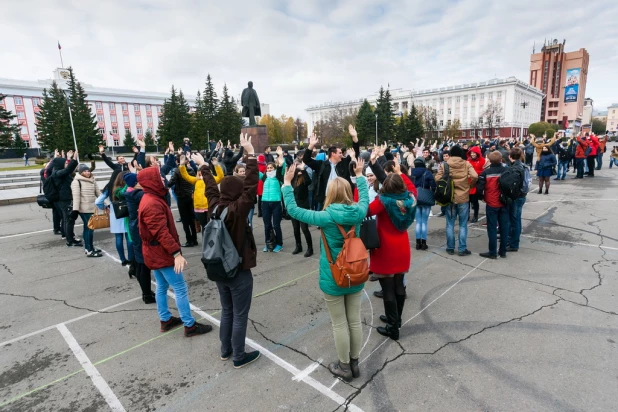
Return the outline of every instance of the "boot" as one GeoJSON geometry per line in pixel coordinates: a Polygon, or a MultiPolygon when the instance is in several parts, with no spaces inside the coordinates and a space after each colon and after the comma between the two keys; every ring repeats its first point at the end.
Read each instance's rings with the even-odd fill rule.
{"type": "Polygon", "coordinates": [[[402,316],[403,310],[407,296],[405,294],[403,295],[396,295],[397,308],[398,312],[398,327],[401,328],[402,326],[402,316]]]}
{"type": "Polygon", "coordinates": [[[386,317],[388,321],[385,327],[378,327],[377,330],[378,333],[384,336],[389,337],[394,340],[399,340],[398,316],[397,301],[384,301],[384,305],[385,309],[386,317]]]}
{"type": "Polygon", "coordinates": [[[350,366],[354,378],[358,378],[360,375],[359,363],[359,359],[358,358],[354,359],[355,358],[350,357],[350,366]]]}
{"type": "Polygon", "coordinates": [[[542,188],[539,188],[538,193],[539,194],[543,193],[542,192],[542,188]]]}
{"type": "Polygon", "coordinates": [[[131,279],[136,276],[136,265],[135,261],[131,261],[129,265],[129,267],[128,274],[130,279],[131,279]]]}
{"type": "Polygon", "coordinates": [[[142,298],[144,303],[147,304],[149,304],[156,303],[156,299],[154,293],[149,293],[151,294],[143,294],[142,298]]]}
{"type": "Polygon", "coordinates": [[[296,248],[293,250],[292,255],[295,255],[301,253],[303,249],[302,250],[302,246],[300,242],[297,242],[296,244],[296,248]]]}
{"type": "Polygon", "coordinates": [[[545,195],[548,195],[548,188],[546,188],[545,191],[545,195]]]}
{"type": "Polygon", "coordinates": [[[335,362],[329,364],[328,368],[330,372],[334,375],[343,379],[344,381],[349,382],[353,379],[354,376],[349,364],[350,363],[346,364],[339,361],[335,362]]]}
{"type": "Polygon", "coordinates": [[[420,239],[416,239],[416,250],[420,250],[421,248],[421,241],[420,239]]]}
{"type": "Polygon", "coordinates": [[[304,255],[305,258],[307,258],[313,255],[313,249],[311,245],[309,246],[308,246],[307,250],[304,255]]]}
{"type": "Polygon", "coordinates": [[[427,250],[428,248],[427,244],[425,239],[424,238],[421,242],[421,250],[427,250]]]}

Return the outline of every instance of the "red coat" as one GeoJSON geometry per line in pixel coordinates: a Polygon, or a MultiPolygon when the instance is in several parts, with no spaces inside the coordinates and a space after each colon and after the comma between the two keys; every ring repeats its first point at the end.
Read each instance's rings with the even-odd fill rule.
{"type": "MultiPolygon", "coordinates": [[[[261,154],[257,156],[258,166],[258,171],[263,174],[267,173],[266,172],[266,168],[265,157],[263,154],[261,154]]],[[[263,180],[259,179],[258,181],[257,194],[258,196],[262,196],[263,192],[263,188],[264,184],[263,180]]]]}
{"type": "Polygon", "coordinates": [[[596,156],[599,152],[599,141],[598,139],[594,134],[590,135],[590,142],[591,152],[589,156],[596,156]]]}
{"type": "Polygon", "coordinates": [[[140,203],[138,214],[139,233],[142,240],[142,250],[146,266],[151,269],[159,269],[174,266],[174,259],[172,255],[182,250],[171,210],[164,199],[167,189],[163,184],[160,172],[158,167],[149,167],[138,173],[138,182],[142,186],[144,194],[140,203]]]}
{"type": "MultiPolygon", "coordinates": [[[[474,146],[467,152],[467,160],[472,166],[479,177],[485,168],[485,166],[487,159],[482,156],[481,151],[479,146],[474,146]],[[474,161],[470,155],[471,151],[477,153],[477,159],[474,161]]],[[[477,191],[476,186],[471,186],[469,194],[471,195],[476,194],[477,191]]]]}
{"type": "MultiPolygon", "coordinates": [[[[370,266],[370,270],[376,274],[386,275],[387,274],[405,273],[409,270],[411,259],[411,251],[408,232],[407,230],[402,232],[396,229],[391,220],[379,197],[378,197],[369,205],[368,216],[377,215],[377,229],[381,247],[371,250],[370,266]]],[[[406,175],[402,174],[402,177],[410,192],[417,196],[417,191],[414,185],[406,175]]]]}

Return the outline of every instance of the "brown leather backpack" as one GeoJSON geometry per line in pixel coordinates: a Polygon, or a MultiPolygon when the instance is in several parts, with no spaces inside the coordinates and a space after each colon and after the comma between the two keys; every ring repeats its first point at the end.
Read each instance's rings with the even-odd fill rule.
{"type": "Polygon", "coordinates": [[[369,265],[368,261],[369,255],[362,240],[355,235],[355,227],[354,225],[347,234],[341,226],[336,224],[343,237],[343,245],[337,259],[333,262],[329,247],[322,229],[322,238],[332,275],[336,283],[340,287],[347,287],[356,286],[364,283],[368,280],[369,270],[369,265]]]}

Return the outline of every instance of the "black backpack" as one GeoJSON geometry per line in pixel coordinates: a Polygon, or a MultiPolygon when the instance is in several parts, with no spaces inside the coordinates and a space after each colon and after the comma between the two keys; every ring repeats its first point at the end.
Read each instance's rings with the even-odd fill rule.
{"type": "Polygon", "coordinates": [[[434,194],[434,198],[437,204],[441,206],[445,206],[451,204],[453,200],[454,194],[454,183],[450,177],[449,172],[449,167],[447,162],[443,162],[443,175],[441,179],[436,182],[436,189],[434,194]]]}
{"type": "Polygon", "coordinates": [[[523,177],[521,171],[514,167],[506,167],[502,172],[498,179],[498,186],[501,194],[500,199],[502,203],[507,205],[513,201],[521,197],[522,193],[522,185],[523,177]]]}
{"type": "Polygon", "coordinates": [[[570,158],[569,152],[566,148],[562,147],[560,147],[559,150],[559,160],[569,160],[570,158]]]}
{"type": "Polygon", "coordinates": [[[54,182],[53,177],[54,172],[50,176],[45,179],[43,183],[43,192],[50,203],[51,202],[55,202],[59,200],[59,192],[54,182]]]}

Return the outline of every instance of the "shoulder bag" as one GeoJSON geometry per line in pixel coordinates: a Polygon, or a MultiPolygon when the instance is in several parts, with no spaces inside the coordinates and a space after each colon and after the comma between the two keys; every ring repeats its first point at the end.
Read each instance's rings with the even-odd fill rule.
{"type": "Polygon", "coordinates": [[[106,228],[110,228],[110,220],[109,215],[103,212],[99,213],[100,209],[95,208],[95,212],[90,218],[87,225],[89,229],[94,230],[106,228]]]}
{"type": "Polygon", "coordinates": [[[423,183],[423,187],[417,188],[417,206],[435,206],[435,200],[434,193],[429,189],[425,188],[425,183],[426,179],[425,178],[427,171],[422,175],[423,183]]]}
{"type": "Polygon", "coordinates": [[[359,236],[366,248],[367,249],[376,249],[380,247],[380,241],[377,230],[377,220],[367,217],[361,223],[359,236]]]}

